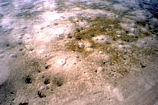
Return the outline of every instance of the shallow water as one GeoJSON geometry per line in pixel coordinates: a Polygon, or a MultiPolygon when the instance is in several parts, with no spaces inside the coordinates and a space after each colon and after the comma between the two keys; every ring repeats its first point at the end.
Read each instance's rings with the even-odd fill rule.
{"type": "Polygon", "coordinates": [[[157,104],[158,72],[158,19],[155,17],[157,12],[153,10],[153,4],[155,7],[157,1],[153,1],[123,0],[46,0],[0,0],[0,104],[5,105],[89,105],[117,105],[115,104],[124,105],[142,105],[157,104]]]}

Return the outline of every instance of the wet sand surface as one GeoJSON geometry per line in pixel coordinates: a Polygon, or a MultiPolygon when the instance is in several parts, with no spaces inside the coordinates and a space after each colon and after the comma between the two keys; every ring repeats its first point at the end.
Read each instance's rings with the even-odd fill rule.
{"type": "Polygon", "coordinates": [[[158,24],[158,19],[146,9],[141,8],[138,2],[129,0],[124,1],[98,0],[0,0],[0,105],[158,105],[158,24]]]}

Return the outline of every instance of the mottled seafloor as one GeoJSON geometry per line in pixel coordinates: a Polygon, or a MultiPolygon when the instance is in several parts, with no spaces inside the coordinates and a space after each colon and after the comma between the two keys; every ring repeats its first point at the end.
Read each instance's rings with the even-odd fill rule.
{"type": "MultiPolygon", "coordinates": [[[[155,16],[156,12],[150,11],[150,0],[145,0],[149,2],[149,6],[146,4],[141,4],[143,0],[137,1],[139,0],[0,0],[0,105],[158,105],[158,18],[155,16]]],[[[156,0],[154,1],[158,4],[156,0]]]]}

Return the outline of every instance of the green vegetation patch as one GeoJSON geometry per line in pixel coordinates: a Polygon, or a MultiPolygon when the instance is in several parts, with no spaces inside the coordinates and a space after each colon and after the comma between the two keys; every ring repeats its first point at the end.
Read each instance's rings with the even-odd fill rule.
{"type": "Polygon", "coordinates": [[[92,48],[95,49],[101,49],[106,50],[110,45],[109,46],[110,42],[109,44],[102,44],[96,43],[91,39],[94,37],[101,35],[105,35],[110,36],[113,40],[114,41],[118,41],[116,40],[120,39],[127,42],[132,42],[137,40],[137,38],[132,36],[127,36],[126,33],[119,24],[119,21],[117,20],[110,19],[103,17],[97,17],[94,19],[86,19],[90,25],[90,27],[83,29],[85,28],[80,28],[80,27],[76,29],[76,31],[72,38],[68,41],[70,42],[66,44],[67,49],[74,51],[80,52],[85,54],[88,52],[85,52],[84,48],[79,48],[78,43],[84,40],[85,41],[90,42],[92,44],[92,48]],[[116,31],[122,31],[121,35],[117,36],[118,34],[117,35],[116,31]]]}

